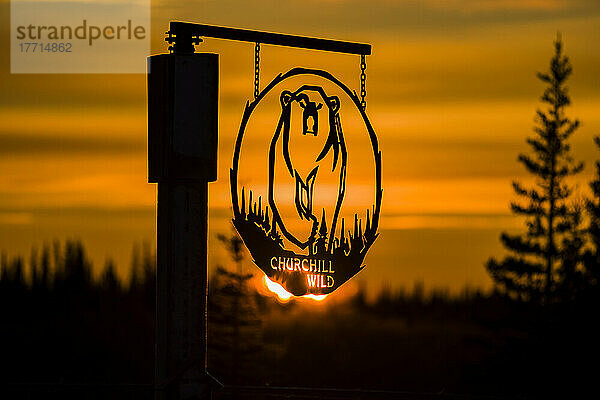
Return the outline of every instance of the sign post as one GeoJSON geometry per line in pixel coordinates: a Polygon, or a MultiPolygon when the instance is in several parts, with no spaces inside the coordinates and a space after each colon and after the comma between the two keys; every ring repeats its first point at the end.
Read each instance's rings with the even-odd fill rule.
{"type": "Polygon", "coordinates": [[[206,376],[206,331],[208,183],[216,180],[218,111],[218,54],[176,53],[152,56],[148,60],[148,181],[157,184],[157,260],[156,347],[155,383],[157,399],[209,398],[208,380],[206,376]]]}

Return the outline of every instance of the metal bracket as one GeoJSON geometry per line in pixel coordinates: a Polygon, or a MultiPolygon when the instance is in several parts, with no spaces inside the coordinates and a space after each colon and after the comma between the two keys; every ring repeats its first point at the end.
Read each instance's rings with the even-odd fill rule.
{"type": "Polygon", "coordinates": [[[169,43],[168,49],[170,53],[186,54],[190,54],[195,52],[195,45],[199,45],[203,40],[197,35],[190,35],[183,33],[177,34],[171,29],[165,33],[168,35],[164,40],[169,43]]]}

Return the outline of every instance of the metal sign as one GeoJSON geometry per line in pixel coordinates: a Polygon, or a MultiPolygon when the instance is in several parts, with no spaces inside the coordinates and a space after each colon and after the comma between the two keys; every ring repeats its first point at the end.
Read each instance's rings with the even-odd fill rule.
{"type": "Polygon", "coordinates": [[[330,294],[363,269],[365,256],[377,237],[382,194],[381,181],[381,156],[376,135],[365,111],[364,100],[328,72],[314,69],[296,68],[279,75],[251,100],[246,105],[235,145],[230,178],[233,212],[233,223],[249,251],[255,264],[273,281],[295,296],[330,294]],[[347,175],[349,159],[348,149],[342,126],[342,117],[349,107],[357,110],[367,133],[372,152],[372,159],[352,159],[357,163],[372,163],[374,168],[374,202],[364,215],[355,213],[352,222],[340,217],[340,211],[345,204],[347,188],[347,175]],[[278,117],[269,140],[264,159],[269,176],[260,186],[267,189],[266,198],[253,196],[253,188],[239,183],[240,157],[246,131],[256,109],[267,95],[275,95],[279,98],[278,117]],[[316,155],[309,170],[298,168],[295,152],[290,147],[295,135],[321,137],[323,146],[313,151],[316,155]],[[337,182],[337,194],[333,196],[332,204],[315,204],[320,178],[326,174],[337,182]],[[345,94],[344,98],[327,92],[324,86],[311,83],[300,83],[290,89],[281,89],[283,82],[297,82],[299,78],[317,78],[345,94]],[[283,176],[289,186],[287,204],[292,204],[293,218],[282,211],[280,191],[277,190],[278,180],[283,176]],[[305,233],[289,227],[299,223],[305,224],[305,233]],[[351,101],[342,104],[347,98],[351,101]]]}

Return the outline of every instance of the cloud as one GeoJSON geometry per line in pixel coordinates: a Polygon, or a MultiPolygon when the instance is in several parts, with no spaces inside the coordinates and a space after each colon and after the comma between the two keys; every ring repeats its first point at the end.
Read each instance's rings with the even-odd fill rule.
{"type": "Polygon", "coordinates": [[[43,153],[47,154],[57,153],[67,155],[70,153],[81,154],[108,154],[133,153],[144,154],[146,150],[145,141],[130,139],[112,139],[108,140],[97,137],[87,137],[77,138],[67,137],[29,136],[0,134],[0,156],[13,156],[23,154],[34,156],[43,153]]]}
{"type": "Polygon", "coordinates": [[[0,212],[0,225],[31,225],[34,221],[33,214],[28,212],[0,212]]]}
{"type": "Polygon", "coordinates": [[[594,1],[572,0],[421,0],[398,0],[292,1],[261,0],[250,2],[227,0],[204,2],[163,0],[153,11],[153,28],[157,34],[163,32],[169,21],[175,19],[197,21],[204,23],[319,36],[335,35],[347,40],[360,40],[365,34],[375,32],[394,32],[412,36],[445,36],[451,31],[467,31],[483,27],[487,29],[495,25],[505,25],[544,20],[557,20],[569,17],[583,19],[600,14],[600,3],[594,1]]]}
{"type": "Polygon", "coordinates": [[[578,1],[556,0],[424,0],[423,2],[432,8],[447,10],[454,10],[472,12],[509,10],[548,11],[564,10],[575,5],[581,6],[583,2],[578,1]]]}

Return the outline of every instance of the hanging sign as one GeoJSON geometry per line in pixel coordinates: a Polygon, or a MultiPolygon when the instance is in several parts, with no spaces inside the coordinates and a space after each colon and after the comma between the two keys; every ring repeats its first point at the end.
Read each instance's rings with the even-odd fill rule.
{"type": "Polygon", "coordinates": [[[381,156],[376,135],[366,114],[364,104],[353,91],[326,71],[301,68],[296,68],[279,75],[246,105],[236,140],[230,177],[234,225],[248,249],[256,265],[273,281],[295,296],[330,294],[363,269],[365,256],[377,237],[382,194],[381,181],[381,156]],[[267,95],[278,97],[277,113],[270,131],[263,133],[268,136],[264,156],[258,158],[260,164],[253,167],[267,170],[264,182],[247,184],[240,181],[240,155],[244,142],[244,135],[252,121],[253,113],[267,95]],[[373,202],[368,208],[355,211],[350,221],[342,217],[341,210],[353,206],[345,196],[352,182],[346,182],[350,162],[364,165],[371,164],[374,174],[371,190],[373,202]],[[364,126],[370,148],[368,157],[352,158],[343,129],[343,114],[353,108],[364,126]],[[292,146],[301,137],[323,139],[314,141],[318,148],[308,149],[292,146]],[[317,204],[319,190],[329,190],[327,204],[317,204]],[[302,156],[310,157],[308,167],[299,160],[302,156]],[[326,88],[334,88],[344,96],[328,93],[326,88]],[[312,84],[315,79],[322,81],[327,85],[312,84]],[[335,183],[324,186],[325,177],[335,183]],[[256,195],[258,189],[262,190],[264,197],[256,195]],[[342,100],[351,100],[342,105],[342,100]]]}

